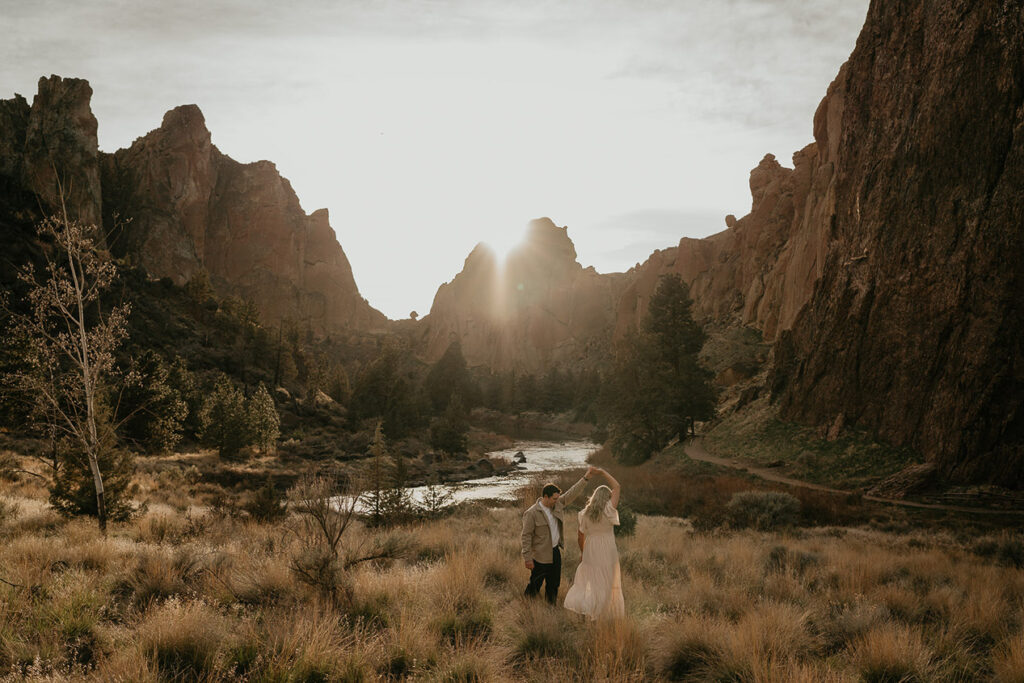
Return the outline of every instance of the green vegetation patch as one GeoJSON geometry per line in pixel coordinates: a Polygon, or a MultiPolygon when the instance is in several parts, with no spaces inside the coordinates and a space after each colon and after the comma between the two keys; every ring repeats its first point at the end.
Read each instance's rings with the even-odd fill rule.
{"type": "Polygon", "coordinates": [[[780,472],[792,477],[838,488],[859,488],[896,473],[910,465],[922,462],[920,455],[908,448],[899,448],[877,442],[861,431],[847,428],[834,440],[822,439],[817,428],[782,421],[777,416],[777,408],[765,397],[722,419],[705,437],[705,444],[710,452],[718,456],[733,458],[762,467],[779,463],[780,472]]]}

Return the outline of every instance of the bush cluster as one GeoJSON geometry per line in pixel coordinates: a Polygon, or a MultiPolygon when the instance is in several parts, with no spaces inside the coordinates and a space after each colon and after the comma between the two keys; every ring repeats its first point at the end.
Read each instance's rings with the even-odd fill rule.
{"type": "Polygon", "coordinates": [[[728,519],[733,528],[752,528],[763,531],[794,526],[799,521],[801,506],[799,500],[788,493],[765,491],[747,491],[734,494],[727,506],[728,519]]]}

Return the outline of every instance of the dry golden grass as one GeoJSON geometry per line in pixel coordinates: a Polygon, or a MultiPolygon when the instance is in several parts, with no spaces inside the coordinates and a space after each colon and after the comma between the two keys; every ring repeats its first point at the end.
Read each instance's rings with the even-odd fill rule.
{"type": "MultiPolygon", "coordinates": [[[[698,533],[684,519],[641,516],[633,537],[618,539],[628,617],[622,624],[593,624],[573,614],[521,596],[528,575],[518,557],[519,511],[472,506],[447,519],[419,523],[389,532],[403,537],[410,550],[400,559],[354,565],[343,577],[352,599],[331,599],[298,579],[290,566],[305,542],[294,518],[265,525],[198,508],[196,499],[150,505],[146,514],[101,536],[89,520],[66,521],[52,514],[41,497],[0,485],[0,496],[15,503],[0,521],[0,578],[14,585],[0,584],[0,677],[12,680],[246,680],[577,681],[738,680],[747,681],[1024,680],[1024,572],[995,553],[981,555],[945,532],[918,531],[906,536],[862,528],[817,528],[782,534],[749,531],[698,533]]],[[[580,557],[574,543],[575,515],[568,515],[563,596],[580,557]]],[[[352,552],[371,547],[381,532],[356,525],[345,540],[352,552]]],[[[1021,542],[1018,533],[998,536],[1000,549],[1021,542]]],[[[150,473],[152,501],[159,497],[159,474],[150,473]]]]}

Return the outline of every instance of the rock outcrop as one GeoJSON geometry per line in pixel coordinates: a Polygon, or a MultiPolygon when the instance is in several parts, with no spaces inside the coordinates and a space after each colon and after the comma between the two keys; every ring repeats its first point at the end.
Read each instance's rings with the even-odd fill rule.
{"type": "Polygon", "coordinates": [[[942,0],[895,3],[873,1],[856,47],[819,110],[814,126],[818,148],[828,148],[833,177],[821,202],[829,219],[827,256],[815,292],[792,326],[777,342],[774,387],[784,417],[810,423],[855,425],[895,444],[911,446],[937,463],[946,476],[1024,486],[1024,192],[1024,15],[1015,3],[942,0]]]}
{"type": "Polygon", "coordinates": [[[380,329],[387,320],[360,296],[349,263],[330,226],[325,208],[307,216],[290,184],[268,160],[243,165],[220,153],[212,143],[201,111],[191,104],[167,112],[160,128],[135,141],[131,147],[103,157],[104,188],[110,188],[106,209],[110,223],[115,213],[127,220],[116,230],[115,250],[128,255],[155,277],[169,277],[181,284],[204,270],[218,292],[253,300],[266,324],[289,318],[320,334],[343,329],[380,329]]]}
{"type": "Polygon", "coordinates": [[[9,100],[0,100],[0,183],[8,206],[17,202],[11,197],[25,195],[33,204],[30,210],[41,209],[47,213],[59,213],[65,206],[71,219],[99,225],[102,206],[97,135],[97,122],[90,109],[92,90],[86,80],[51,76],[39,80],[37,93],[31,106],[20,94],[9,100]]]}
{"type": "Polygon", "coordinates": [[[548,217],[531,221],[523,243],[501,263],[491,249],[481,243],[468,256],[462,271],[437,290],[429,315],[418,322],[418,330],[428,359],[439,359],[452,341],[459,340],[464,356],[471,365],[486,365],[494,369],[512,369],[536,372],[553,364],[586,365],[607,352],[610,335],[614,325],[615,305],[624,283],[622,275],[600,275],[592,268],[584,268],[577,262],[575,249],[565,227],[557,227],[548,217]]]}
{"type": "Polygon", "coordinates": [[[662,275],[675,273],[688,283],[695,303],[694,313],[703,319],[757,327],[767,340],[773,340],[779,331],[791,326],[799,310],[809,298],[820,272],[827,245],[827,223],[820,208],[827,195],[819,190],[828,187],[831,169],[815,142],[793,155],[794,169],[783,168],[769,153],[750,174],[752,209],[744,218],[727,217],[725,231],[702,239],[683,238],[676,247],[657,251],[646,261],[626,274],[631,281],[618,305],[616,336],[620,337],[640,324],[646,314],[647,304],[662,275]]]}
{"type": "Polygon", "coordinates": [[[63,203],[72,219],[105,226],[112,251],[145,269],[151,277],[169,277],[181,285],[203,270],[220,296],[233,295],[252,300],[268,325],[288,317],[304,328],[323,333],[344,329],[382,329],[388,321],[360,296],[349,263],[330,226],[325,209],[306,215],[288,181],[280,176],[271,162],[241,164],[218,152],[197,106],[181,106],[167,113],[160,128],[137,140],[131,147],[109,155],[97,151],[97,122],[90,109],[92,91],[87,81],[53,76],[39,80],[39,91],[30,107],[22,96],[0,101],[0,204],[6,231],[39,218],[39,214],[58,213],[63,203]]]}

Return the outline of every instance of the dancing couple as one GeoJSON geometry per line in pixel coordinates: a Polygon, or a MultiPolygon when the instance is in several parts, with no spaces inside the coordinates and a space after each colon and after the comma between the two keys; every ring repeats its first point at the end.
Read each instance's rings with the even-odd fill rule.
{"type": "Polygon", "coordinates": [[[617,507],[620,494],[620,484],[605,470],[591,466],[583,477],[563,494],[557,485],[549,483],[543,487],[540,498],[523,515],[522,554],[525,565],[531,572],[525,595],[536,596],[543,584],[547,601],[555,605],[561,578],[561,551],[564,547],[563,514],[565,506],[581,494],[592,476],[602,475],[609,484],[597,486],[579,515],[578,543],[583,555],[573,583],[565,598],[564,607],[594,620],[622,618],[625,614],[621,583],[621,575],[613,529],[619,522],[617,507]]]}

